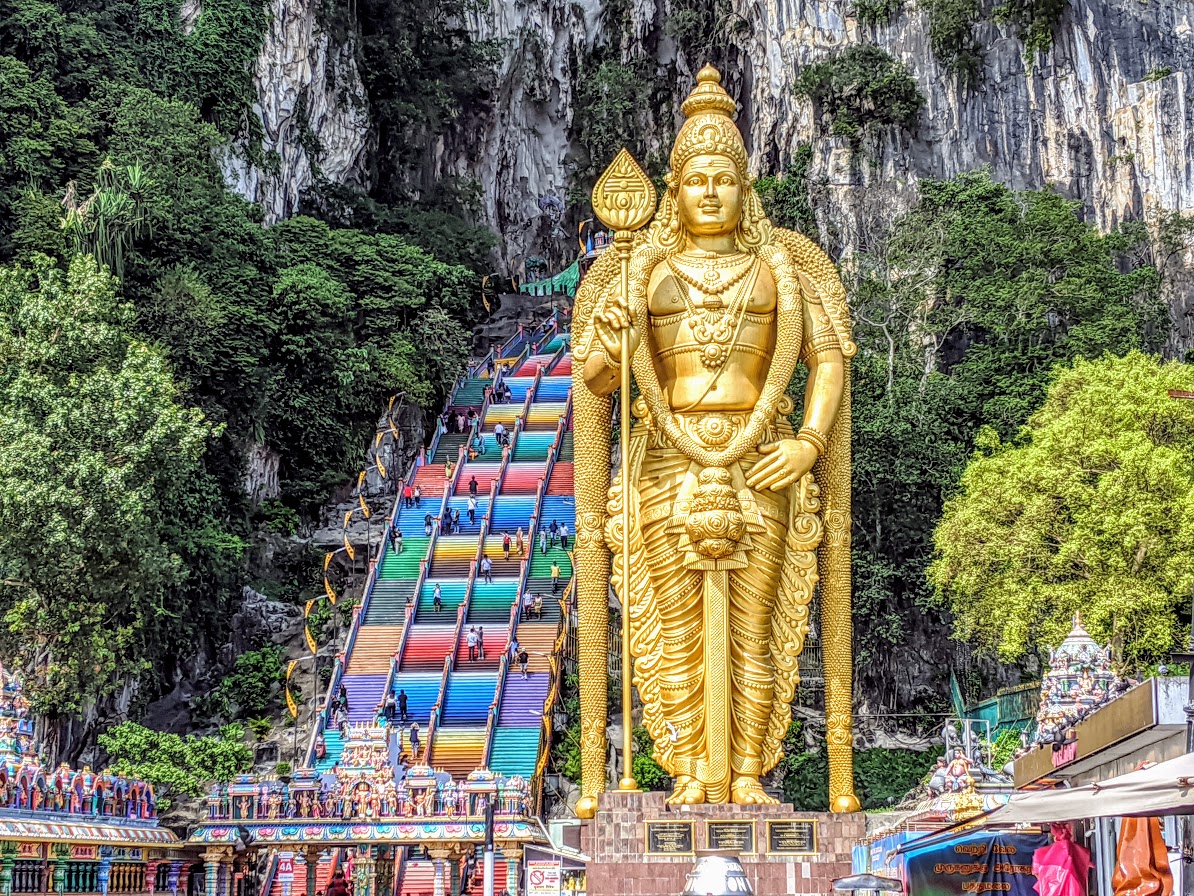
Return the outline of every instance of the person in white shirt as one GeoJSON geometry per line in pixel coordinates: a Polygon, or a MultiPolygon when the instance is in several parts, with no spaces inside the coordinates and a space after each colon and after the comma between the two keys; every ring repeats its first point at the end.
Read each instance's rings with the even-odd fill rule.
{"type": "Polygon", "coordinates": [[[477,659],[478,645],[478,635],[475,627],[471,628],[466,637],[466,641],[468,648],[468,658],[469,662],[473,662],[477,659]]]}

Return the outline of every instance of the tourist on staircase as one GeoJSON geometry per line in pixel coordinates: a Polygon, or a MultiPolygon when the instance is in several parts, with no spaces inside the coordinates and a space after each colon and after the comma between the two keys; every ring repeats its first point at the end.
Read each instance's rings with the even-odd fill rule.
{"type": "Polygon", "coordinates": [[[478,483],[474,474],[470,479],[468,486],[469,495],[474,498],[476,498],[478,494],[478,483]]]}
{"type": "Polygon", "coordinates": [[[397,703],[399,720],[404,723],[408,720],[408,696],[404,689],[400,689],[397,696],[397,703]]]}
{"type": "Polygon", "coordinates": [[[477,631],[477,653],[479,661],[485,659],[484,639],[483,626],[478,626],[477,631]]]}
{"type": "Polygon", "coordinates": [[[476,521],[476,516],[478,504],[476,496],[470,495],[467,500],[467,511],[470,525],[475,525],[476,521]]]}
{"type": "Polygon", "coordinates": [[[466,641],[468,649],[468,662],[476,662],[478,641],[476,627],[471,627],[466,637],[466,641]]]}
{"type": "Polygon", "coordinates": [[[552,590],[553,594],[558,593],[560,585],[560,581],[561,569],[558,560],[553,560],[551,567],[552,590]]]}
{"type": "MultiPolygon", "coordinates": [[[[515,541],[518,557],[521,559],[525,557],[525,540],[522,527],[520,526],[516,533],[515,541]]],[[[507,560],[509,559],[507,550],[507,560]]]]}
{"type": "Polygon", "coordinates": [[[486,584],[493,584],[492,567],[492,562],[488,556],[483,556],[481,562],[480,567],[483,578],[486,584]]]}
{"type": "Polygon", "coordinates": [[[443,611],[442,589],[440,583],[437,582],[434,587],[433,596],[433,607],[436,612],[443,611]]]}
{"type": "Polygon", "coordinates": [[[561,541],[561,547],[566,551],[568,547],[569,530],[566,522],[560,525],[559,533],[561,541]]]}
{"type": "Polygon", "coordinates": [[[502,543],[504,560],[509,561],[510,557],[510,552],[511,542],[509,534],[503,531],[502,534],[502,543]]]}

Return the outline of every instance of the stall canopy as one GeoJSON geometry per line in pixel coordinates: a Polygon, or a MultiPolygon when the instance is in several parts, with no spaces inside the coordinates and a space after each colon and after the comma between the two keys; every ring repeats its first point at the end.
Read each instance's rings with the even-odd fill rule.
{"type": "Polygon", "coordinates": [[[1104,781],[1072,789],[1025,792],[1014,795],[1007,804],[986,815],[980,822],[985,826],[1074,821],[1082,818],[1194,814],[1194,754],[1187,754],[1174,759],[1104,781]]]}

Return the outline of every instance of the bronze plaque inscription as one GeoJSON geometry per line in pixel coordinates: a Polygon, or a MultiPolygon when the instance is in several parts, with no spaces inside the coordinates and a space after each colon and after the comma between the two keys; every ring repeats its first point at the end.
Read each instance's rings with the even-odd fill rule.
{"type": "Polygon", "coordinates": [[[812,820],[783,820],[779,821],[767,820],[767,852],[773,854],[813,854],[817,853],[816,822],[812,820]]]}
{"type": "Polygon", "coordinates": [[[753,821],[707,821],[706,826],[707,844],[709,849],[744,854],[752,854],[756,853],[755,834],[755,826],[753,821]]]}
{"type": "Polygon", "coordinates": [[[645,853],[657,855],[692,855],[694,850],[693,822],[659,821],[645,821],[646,836],[645,853]]]}

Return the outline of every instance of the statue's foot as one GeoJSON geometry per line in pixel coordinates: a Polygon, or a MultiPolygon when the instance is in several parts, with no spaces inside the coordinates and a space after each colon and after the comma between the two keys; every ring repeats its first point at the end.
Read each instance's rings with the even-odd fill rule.
{"type": "Polygon", "coordinates": [[[671,805],[704,803],[705,799],[705,789],[703,784],[698,780],[689,776],[678,776],[675,781],[676,786],[672,793],[667,799],[667,803],[671,805]]]}
{"type": "Polygon", "coordinates": [[[731,801],[736,804],[745,805],[778,804],[779,800],[769,795],[764,791],[757,778],[750,776],[740,776],[735,779],[731,787],[731,801]]]}

